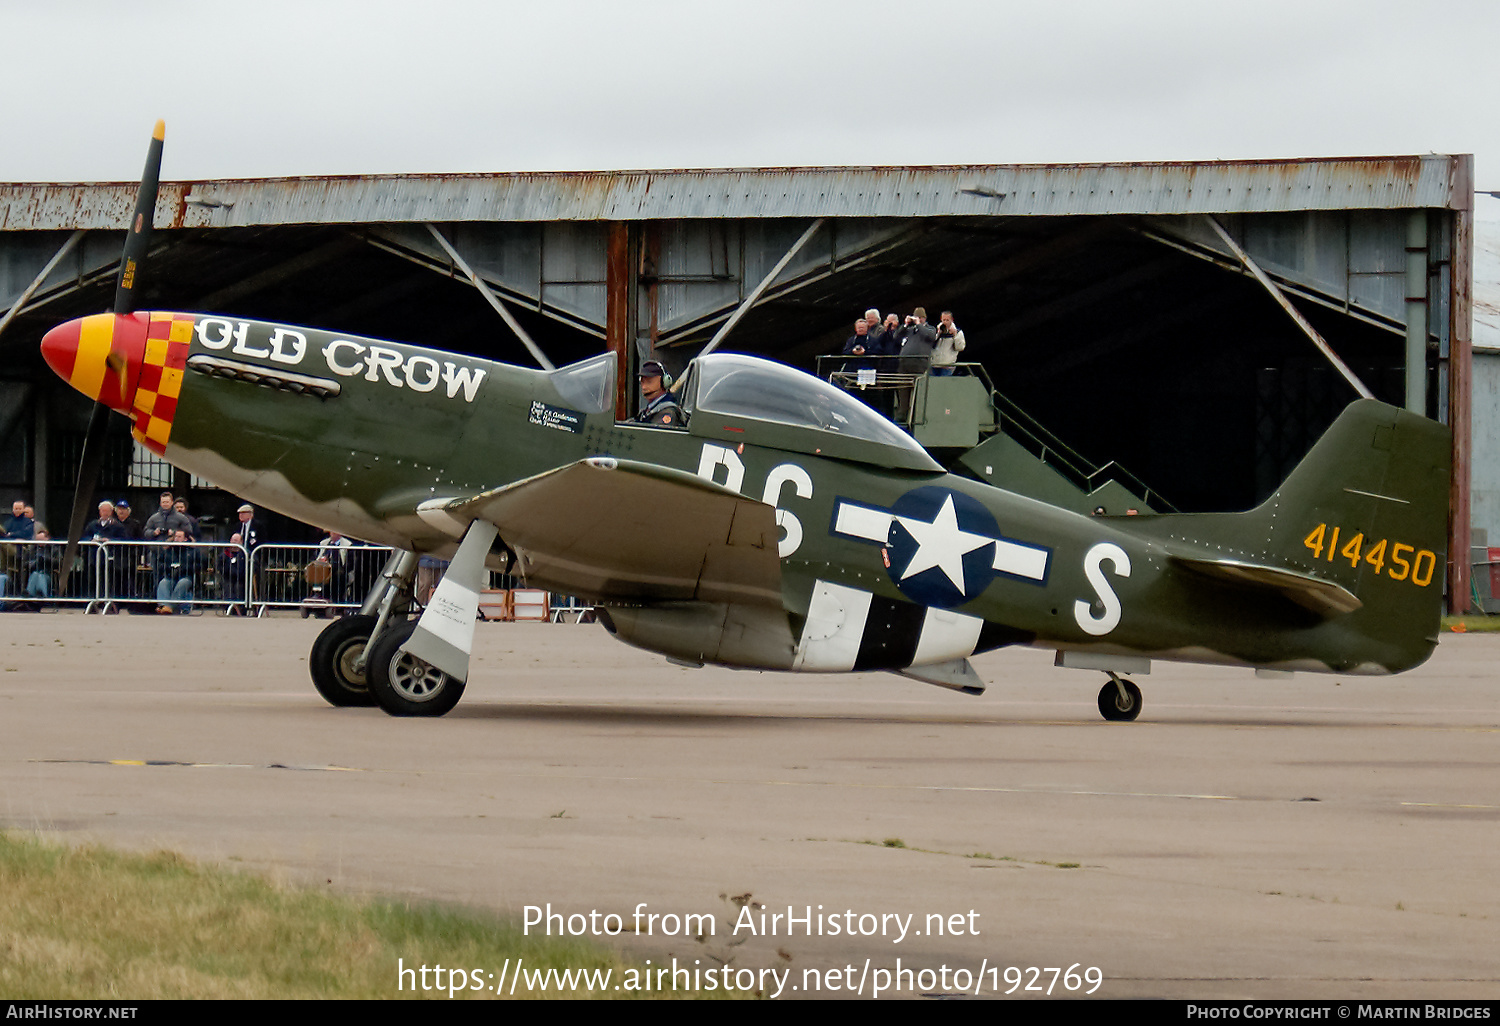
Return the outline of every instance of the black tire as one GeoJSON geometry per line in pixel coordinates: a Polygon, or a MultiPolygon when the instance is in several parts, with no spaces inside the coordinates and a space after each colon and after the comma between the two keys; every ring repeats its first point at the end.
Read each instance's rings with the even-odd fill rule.
{"type": "Polygon", "coordinates": [[[414,619],[393,626],[376,639],[366,666],[370,690],[377,704],[389,714],[395,716],[442,716],[454,708],[463,695],[466,682],[442,672],[424,661],[399,650],[416,628],[418,621],[414,619]]]}
{"type": "Polygon", "coordinates": [[[313,644],[309,657],[310,675],[319,694],[336,707],[374,706],[375,700],[369,690],[366,675],[354,671],[353,664],[367,643],[378,619],[373,615],[355,615],[334,622],[323,629],[313,644]]]}
{"type": "Polygon", "coordinates": [[[1122,678],[1120,684],[1127,694],[1122,698],[1119,688],[1113,680],[1106,683],[1099,694],[1098,701],[1098,708],[1105,720],[1117,722],[1126,722],[1135,720],[1139,715],[1142,705],[1142,694],[1137,685],[1130,680],[1122,678]]]}

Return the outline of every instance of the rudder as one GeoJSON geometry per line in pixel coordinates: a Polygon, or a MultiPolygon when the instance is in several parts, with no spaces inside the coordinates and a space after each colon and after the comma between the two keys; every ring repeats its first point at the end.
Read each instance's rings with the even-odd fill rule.
{"type": "Polygon", "coordinates": [[[1360,400],[1347,407],[1277,491],[1247,517],[1264,528],[1268,558],[1280,565],[1338,583],[1359,598],[1363,606],[1349,615],[1348,627],[1412,653],[1412,665],[1428,655],[1440,618],[1445,574],[1448,525],[1451,435],[1445,425],[1374,400],[1360,400]]]}

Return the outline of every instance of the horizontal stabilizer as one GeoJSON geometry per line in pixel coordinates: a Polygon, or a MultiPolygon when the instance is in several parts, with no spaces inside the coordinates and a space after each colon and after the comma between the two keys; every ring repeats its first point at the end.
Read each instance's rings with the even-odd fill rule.
{"type": "Polygon", "coordinates": [[[1276,567],[1225,559],[1205,559],[1173,555],[1170,559],[1177,565],[1227,584],[1257,591],[1278,593],[1294,603],[1326,619],[1353,612],[1364,605],[1352,592],[1338,584],[1311,575],[1276,567]]]}
{"type": "Polygon", "coordinates": [[[644,602],[690,600],[781,605],[782,595],[778,542],[780,531],[773,508],[685,471],[609,457],[592,457],[474,497],[450,500],[418,511],[430,523],[445,517],[459,525],[476,518],[496,525],[501,541],[517,553],[520,564],[512,571],[545,582],[552,590],[588,596],[599,601],[644,602]]]}

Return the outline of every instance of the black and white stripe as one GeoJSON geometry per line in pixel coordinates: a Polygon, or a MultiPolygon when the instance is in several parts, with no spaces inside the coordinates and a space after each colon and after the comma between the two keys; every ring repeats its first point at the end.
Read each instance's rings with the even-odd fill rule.
{"type": "Polygon", "coordinates": [[[807,618],[795,655],[794,670],[836,672],[901,669],[963,659],[979,651],[1032,640],[1030,633],[958,612],[886,598],[864,590],[821,580],[815,582],[807,618]]]}

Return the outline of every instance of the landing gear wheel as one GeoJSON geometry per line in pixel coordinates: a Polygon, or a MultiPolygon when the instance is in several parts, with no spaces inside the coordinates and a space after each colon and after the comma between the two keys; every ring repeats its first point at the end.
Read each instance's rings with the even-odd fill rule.
{"type": "Polygon", "coordinates": [[[1142,704],[1142,694],[1137,685],[1128,679],[1120,678],[1117,685],[1116,680],[1111,680],[1104,685],[1098,697],[1098,708],[1104,718],[1109,721],[1133,721],[1138,717],[1142,704]],[[1121,687],[1125,693],[1121,695],[1121,687]]]}
{"type": "Polygon", "coordinates": [[[355,662],[364,650],[376,623],[376,616],[354,615],[334,622],[322,630],[313,644],[309,658],[310,672],[314,685],[322,697],[336,707],[370,706],[376,703],[369,690],[365,674],[355,670],[355,662]]]}
{"type": "Polygon", "coordinates": [[[366,667],[370,691],[377,703],[389,714],[395,716],[441,716],[451,710],[462,697],[466,682],[444,673],[426,662],[399,650],[415,630],[418,622],[414,619],[391,627],[374,641],[366,667]]]}

